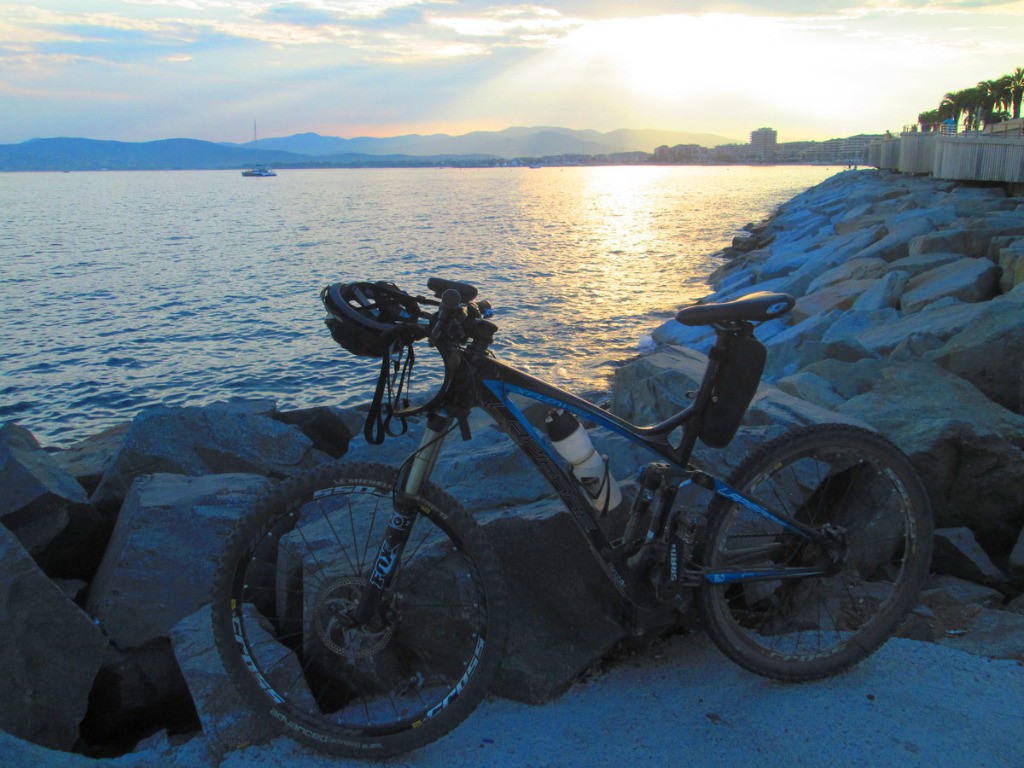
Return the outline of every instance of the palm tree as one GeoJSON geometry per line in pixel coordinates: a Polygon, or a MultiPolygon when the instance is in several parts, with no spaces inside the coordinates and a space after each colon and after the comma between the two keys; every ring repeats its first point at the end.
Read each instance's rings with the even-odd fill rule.
{"type": "Polygon", "coordinates": [[[951,118],[955,124],[959,124],[961,115],[964,112],[966,104],[966,90],[951,92],[946,93],[941,102],[939,108],[940,117],[943,119],[951,118]]]}
{"type": "Polygon", "coordinates": [[[1000,122],[1005,118],[1004,111],[1008,98],[1008,92],[1007,77],[994,80],[988,80],[979,82],[976,87],[979,107],[976,119],[976,129],[980,129],[985,126],[1000,122]]]}
{"type": "Polygon", "coordinates": [[[1014,72],[1007,76],[1009,79],[1009,86],[1011,98],[1013,119],[1017,119],[1020,117],[1022,97],[1024,97],[1024,68],[1019,67],[1014,72]]]}
{"type": "Polygon", "coordinates": [[[938,130],[937,124],[941,122],[940,109],[934,109],[918,114],[918,123],[923,131],[927,131],[938,130]]]}
{"type": "Polygon", "coordinates": [[[964,127],[966,131],[975,130],[979,130],[986,99],[986,90],[982,87],[977,86],[962,90],[964,95],[963,108],[966,114],[964,121],[964,127]]]}

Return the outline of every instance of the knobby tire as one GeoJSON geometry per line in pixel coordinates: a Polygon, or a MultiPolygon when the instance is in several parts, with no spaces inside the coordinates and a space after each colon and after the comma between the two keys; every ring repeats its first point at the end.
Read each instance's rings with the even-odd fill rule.
{"type": "MultiPolygon", "coordinates": [[[[869,656],[892,634],[912,606],[929,571],[933,526],[927,493],[907,457],[889,441],[874,432],[847,425],[818,425],[797,429],[766,444],[741,463],[727,480],[730,486],[755,499],[774,512],[783,512],[814,528],[830,522],[844,532],[846,550],[840,564],[828,575],[794,579],[769,579],[723,584],[704,583],[698,595],[704,625],[715,643],[731,660],[760,675],[787,681],[811,680],[840,672],[869,656]]],[[[761,570],[813,567],[823,562],[823,553],[802,537],[719,495],[709,507],[707,534],[700,554],[701,564],[711,570],[761,570]]]]}
{"type": "Polygon", "coordinates": [[[299,742],[323,752],[346,757],[380,758],[416,749],[439,738],[463,721],[483,698],[501,660],[507,624],[506,605],[498,561],[479,527],[459,504],[428,482],[421,490],[418,514],[394,581],[375,620],[355,627],[350,618],[374,567],[385,527],[391,519],[396,470],[381,465],[339,463],[281,483],[236,525],[217,567],[212,600],[212,617],[216,646],[226,671],[247,705],[299,742]]]}

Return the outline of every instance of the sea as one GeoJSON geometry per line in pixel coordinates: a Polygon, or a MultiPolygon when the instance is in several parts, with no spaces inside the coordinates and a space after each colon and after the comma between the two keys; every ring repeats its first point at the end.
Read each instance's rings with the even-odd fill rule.
{"type": "MultiPolygon", "coordinates": [[[[595,398],[607,392],[615,367],[637,353],[653,331],[680,308],[710,292],[705,279],[723,260],[718,254],[747,223],[761,221],[785,201],[842,169],[824,166],[712,167],[616,166],[545,168],[281,170],[275,178],[243,178],[238,171],[0,173],[0,422],[18,422],[48,449],[62,448],[133,417],[145,407],[199,405],[235,400],[274,400],[280,409],[365,403],[371,398],[379,363],[350,355],[330,339],[318,292],[335,281],[390,280],[411,293],[425,293],[429,276],[472,282],[493,306],[499,331],[492,349],[502,359],[574,392],[595,398]]],[[[423,344],[417,360],[429,359],[432,351],[423,344]]]]}

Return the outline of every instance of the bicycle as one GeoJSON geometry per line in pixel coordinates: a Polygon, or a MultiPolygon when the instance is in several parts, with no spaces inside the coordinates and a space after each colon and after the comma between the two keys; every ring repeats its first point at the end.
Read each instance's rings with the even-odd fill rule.
{"type": "Polygon", "coordinates": [[[762,377],[766,349],[752,334],[758,324],[785,314],[795,303],[790,295],[759,292],[729,302],[697,304],[678,311],[677,322],[713,326],[717,338],[693,403],[662,423],[641,427],[497,360],[489,349],[498,328],[472,285],[434,278],[427,281],[433,297],[409,295],[390,283],[334,283],[321,292],[333,338],[353,354],[381,358],[381,373],[364,432],[370,444],[403,431],[407,418],[421,413],[427,422],[419,446],[399,468],[343,461],[284,482],[237,523],[218,565],[211,603],[215,638],[224,667],[246,703],[299,741],[329,754],[379,758],[423,747],[456,727],[479,704],[500,664],[509,623],[501,570],[481,525],[430,479],[446,436],[457,429],[469,439],[468,413],[479,407],[523,450],[560,498],[620,595],[627,617],[685,610],[693,597],[707,633],[728,658],[756,673],[784,681],[812,680],[842,671],[866,658],[891,635],[910,608],[928,572],[933,527],[927,494],[908,459],[889,440],[864,428],[835,424],[799,427],[758,447],[723,481],[690,463],[697,440],[717,449],[730,443],[762,377]],[[625,494],[579,422],[583,419],[650,449],[656,459],[640,468],[635,492],[625,494]],[[441,355],[444,380],[422,405],[409,404],[405,388],[411,376],[414,343],[424,339],[441,355]],[[701,488],[712,496],[706,510],[685,509],[677,501],[685,488],[701,488]],[[611,527],[611,508],[622,510],[611,527]]]}

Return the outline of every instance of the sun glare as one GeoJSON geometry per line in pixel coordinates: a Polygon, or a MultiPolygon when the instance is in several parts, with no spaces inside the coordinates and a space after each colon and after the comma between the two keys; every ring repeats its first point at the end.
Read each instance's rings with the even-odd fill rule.
{"type": "Polygon", "coordinates": [[[676,14],[650,18],[587,22],[574,30],[556,44],[512,70],[501,74],[472,95],[479,103],[500,111],[502,101],[540,110],[563,111],[566,104],[577,105],[578,124],[609,129],[624,125],[652,127],[683,124],[698,130],[725,131],[722,115],[732,115],[732,124],[747,131],[787,110],[807,114],[809,120],[824,109],[833,115],[857,115],[864,96],[842,85],[854,81],[867,68],[877,68],[881,77],[892,56],[884,39],[873,42],[870,56],[858,55],[848,30],[814,21],[718,13],[699,15],[676,14]]]}

